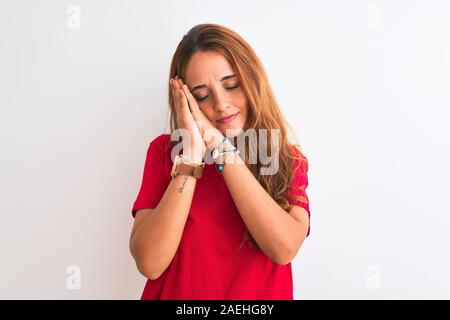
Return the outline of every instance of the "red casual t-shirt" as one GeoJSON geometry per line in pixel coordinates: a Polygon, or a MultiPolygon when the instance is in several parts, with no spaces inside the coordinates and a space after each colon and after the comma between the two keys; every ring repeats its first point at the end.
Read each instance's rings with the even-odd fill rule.
{"type": "MultiPolygon", "coordinates": [[[[210,299],[221,300],[255,299],[268,300],[293,299],[293,285],[291,264],[279,265],[266,256],[261,250],[256,251],[250,247],[248,241],[239,249],[246,227],[236,207],[222,175],[218,173],[215,164],[206,164],[201,178],[197,181],[189,213],[178,249],[170,264],[157,280],[147,280],[141,299],[169,299],[173,300],[186,299],[210,299]]],[[[170,134],[161,134],[150,143],[145,163],[141,187],[132,209],[132,215],[135,216],[137,210],[145,208],[156,208],[171,180],[170,173],[172,166],[170,144],[170,134]]],[[[291,187],[299,185],[303,188],[292,192],[308,199],[305,190],[308,184],[307,171],[309,165],[305,162],[296,171],[291,187]]],[[[309,204],[288,199],[289,203],[304,207],[309,213],[309,204]]],[[[310,231],[308,226],[308,236],[310,231]]]]}

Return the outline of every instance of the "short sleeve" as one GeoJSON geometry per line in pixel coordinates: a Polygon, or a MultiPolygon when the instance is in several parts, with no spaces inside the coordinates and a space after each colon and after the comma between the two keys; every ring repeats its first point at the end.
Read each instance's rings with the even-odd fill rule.
{"type": "MultiPolygon", "coordinates": [[[[292,182],[290,186],[291,194],[302,197],[305,202],[296,199],[288,198],[288,202],[293,205],[299,206],[305,209],[308,213],[309,219],[310,217],[309,199],[306,192],[306,188],[308,187],[308,172],[309,166],[307,158],[303,155],[301,155],[302,159],[295,159],[293,167],[293,173],[294,177],[292,182]]],[[[310,222],[308,228],[307,237],[310,233],[310,222]]]]}
{"type": "Polygon", "coordinates": [[[150,144],[148,148],[143,173],[141,186],[132,208],[132,216],[134,218],[137,211],[144,208],[148,208],[155,209],[165,192],[170,182],[170,173],[167,168],[167,164],[168,158],[166,144],[168,134],[162,134],[154,139],[150,144]]]}

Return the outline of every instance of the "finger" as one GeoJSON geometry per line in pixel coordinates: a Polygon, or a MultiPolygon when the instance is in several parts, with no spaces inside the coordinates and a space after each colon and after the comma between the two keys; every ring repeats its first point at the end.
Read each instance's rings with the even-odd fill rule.
{"type": "Polygon", "coordinates": [[[182,114],[185,116],[192,116],[191,112],[189,108],[188,102],[184,93],[181,89],[177,89],[177,93],[179,104],[180,109],[179,109],[181,114],[182,114]]]}
{"type": "Polygon", "coordinates": [[[186,107],[189,111],[189,108],[187,100],[184,93],[181,89],[177,89],[177,93],[179,97],[180,104],[183,108],[186,107]]]}
{"type": "Polygon", "coordinates": [[[197,102],[191,93],[188,87],[184,84],[182,87],[182,89],[185,94],[191,110],[196,117],[200,117],[201,116],[201,112],[197,103],[197,102]]]}
{"type": "Polygon", "coordinates": [[[177,90],[181,91],[183,96],[186,101],[187,106],[191,113],[192,111],[192,110],[186,96],[184,91],[182,87],[183,85],[182,79],[181,78],[177,78],[176,83],[177,88],[180,88],[177,90]]]}
{"type": "MultiPolygon", "coordinates": [[[[181,91],[183,94],[184,97],[184,93],[181,86],[180,80],[181,80],[178,76],[178,74],[175,78],[174,84],[177,92],[177,96],[178,95],[178,91],[181,91]]],[[[188,108],[189,110],[189,105],[188,108]]],[[[181,100],[180,101],[181,103],[181,100]]]]}
{"type": "MultiPolygon", "coordinates": [[[[191,110],[193,112],[196,105],[198,110],[198,108],[197,101],[192,101],[189,96],[192,96],[190,91],[186,84],[184,83],[183,79],[179,78],[177,80],[180,86],[180,89],[186,94],[186,98],[188,102],[189,106],[189,107],[191,110]],[[195,107],[193,103],[193,102],[195,102],[195,107]]],[[[193,96],[192,98],[194,98],[193,96]]]]}
{"type": "Polygon", "coordinates": [[[186,97],[190,110],[191,113],[202,135],[206,127],[206,123],[208,123],[204,120],[207,119],[203,113],[201,112],[195,99],[190,92],[187,86],[183,85],[182,89],[186,97]]]}
{"type": "Polygon", "coordinates": [[[193,96],[190,92],[188,87],[187,86],[181,78],[178,78],[178,81],[185,96],[191,113],[201,133],[203,130],[205,126],[205,121],[204,115],[199,108],[197,102],[193,96]]]}
{"type": "Polygon", "coordinates": [[[182,89],[182,87],[184,83],[183,82],[181,78],[177,78],[176,83],[177,81],[177,86],[178,86],[181,91],[182,89]]]}
{"type": "Polygon", "coordinates": [[[177,89],[180,89],[179,80],[178,81],[178,76],[175,76],[175,78],[173,80],[174,87],[177,89]]]}
{"type": "Polygon", "coordinates": [[[181,78],[179,78],[177,79],[180,86],[180,90],[181,90],[185,93],[188,104],[191,111],[192,113],[193,111],[193,105],[190,99],[189,100],[189,95],[186,93],[188,92],[190,93],[188,88],[187,87],[187,86],[181,78]]]}
{"type": "Polygon", "coordinates": [[[178,87],[177,82],[176,80],[172,80],[172,92],[174,100],[175,107],[177,114],[183,117],[189,116],[190,112],[188,105],[186,108],[187,100],[185,104],[183,102],[184,94],[180,88],[178,87]]]}
{"type": "Polygon", "coordinates": [[[170,91],[174,105],[174,106],[178,113],[179,107],[179,100],[176,94],[176,90],[174,80],[172,79],[170,79],[170,91]]]}
{"type": "Polygon", "coordinates": [[[195,98],[190,91],[187,85],[183,83],[185,82],[180,78],[180,82],[182,83],[182,90],[183,90],[185,94],[191,111],[195,120],[198,122],[199,128],[202,128],[203,126],[204,121],[206,123],[207,118],[205,114],[201,111],[195,98]]]}

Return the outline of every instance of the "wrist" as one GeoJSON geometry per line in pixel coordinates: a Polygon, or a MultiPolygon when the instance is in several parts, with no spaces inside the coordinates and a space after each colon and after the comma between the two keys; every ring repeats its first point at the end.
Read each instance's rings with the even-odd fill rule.
{"type": "Polygon", "coordinates": [[[234,147],[234,146],[230,140],[228,139],[227,139],[218,147],[221,149],[230,148],[234,147]]]}
{"type": "Polygon", "coordinates": [[[240,153],[240,151],[238,150],[236,151],[228,152],[223,155],[224,158],[223,163],[225,164],[229,164],[240,163],[243,161],[239,162],[239,160],[242,160],[239,155],[240,153]]]}
{"type": "Polygon", "coordinates": [[[233,143],[229,140],[232,138],[229,138],[221,134],[217,136],[216,137],[210,145],[212,150],[217,149],[222,149],[228,147],[233,147],[233,143]]]}

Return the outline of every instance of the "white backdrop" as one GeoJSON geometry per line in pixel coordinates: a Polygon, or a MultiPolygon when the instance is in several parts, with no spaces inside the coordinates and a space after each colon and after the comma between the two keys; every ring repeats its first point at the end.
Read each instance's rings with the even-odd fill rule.
{"type": "Polygon", "coordinates": [[[448,126],[450,99],[450,1],[276,1],[153,1],[10,1],[0,3],[0,209],[2,220],[0,227],[0,299],[139,299],[146,280],[140,275],[128,250],[128,242],[132,224],[131,208],[140,186],[147,147],[151,140],[168,129],[167,79],[171,57],[182,36],[195,24],[209,22],[222,24],[238,32],[250,43],[262,61],[284,113],[290,121],[310,163],[308,194],[311,212],[311,233],[293,262],[294,299],[345,299],[450,298],[450,206],[448,202],[450,147],[448,126]]]}

